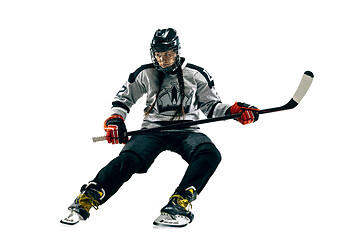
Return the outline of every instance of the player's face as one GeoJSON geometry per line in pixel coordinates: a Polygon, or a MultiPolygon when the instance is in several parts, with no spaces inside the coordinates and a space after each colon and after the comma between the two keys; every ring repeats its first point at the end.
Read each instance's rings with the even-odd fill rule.
{"type": "Polygon", "coordinates": [[[160,52],[155,52],[155,57],[160,66],[160,67],[165,68],[172,66],[175,62],[177,53],[172,50],[168,50],[170,51],[160,52]]]}

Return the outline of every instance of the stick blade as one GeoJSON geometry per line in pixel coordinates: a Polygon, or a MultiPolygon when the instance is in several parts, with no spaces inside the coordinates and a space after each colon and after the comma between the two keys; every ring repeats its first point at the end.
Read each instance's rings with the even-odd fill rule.
{"type": "Polygon", "coordinates": [[[269,113],[274,112],[292,109],[296,107],[300,102],[305,95],[309,88],[313,80],[314,74],[310,71],[306,71],[303,75],[303,76],[299,85],[294,95],[287,104],[284,105],[280,107],[265,109],[259,111],[259,114],[269,113]]]}
{"type": "Polygon", "coordinates": [[[300,103],[300,102],[305,95],[308,90],[310,87],[314,77],[314,74],[310,71],[306,71],[303,76],[298,88],[295,93],[293,97],[293,99],[296,103],[300,103]]]}

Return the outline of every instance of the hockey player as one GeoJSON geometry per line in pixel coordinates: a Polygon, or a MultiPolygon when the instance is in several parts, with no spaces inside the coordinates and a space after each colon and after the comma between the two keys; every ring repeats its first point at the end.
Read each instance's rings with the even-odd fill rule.
{"type": "Polygon", "coordinates": [[[244,103],[237,102],[232,105],[222,103],[214,87],[214,82],[208,72],[202,68],[186,62],[184,58],[180,57],[180,46],[178,34],[173,28],[167,29],[160,29],[155,32],[150,48],[152,63],[142,66],[130,75],[127,82],[123,85],[112,103],[111,116],[104,121],[104,128],[108,143],[115,144],[125,144],[120,154],[99,171],[93,180],[83,186],[80,194],[69,208],[71,214],[60,222],[67,224],[74,224],[89,217],[89,211],[92,207],[97,209],[99,205],[103,204],[135,173],[145,173],[160,153],[167,150],[177,153],[188,163],[188,167],[179,185],[171,196],[168,203],[161,210],[161,215],[154,221],[154,225],[160,225],[180,227],[185,226],[193,220],[194,216],[189,210],[191,204],[201,192],[221,161],[221,155],[211,140],[195,126],[158,132],[156,133],[135,135],[128,139],[125,119],[133,104],[143,95],[147,94],[145,113],[142,128],[146,129],[181,122],[199,120],[201,111],[209,118],[238,113],[243,113],[237,120],[244,125],[257,121],[259,114],[257,108],[244,103]]]}

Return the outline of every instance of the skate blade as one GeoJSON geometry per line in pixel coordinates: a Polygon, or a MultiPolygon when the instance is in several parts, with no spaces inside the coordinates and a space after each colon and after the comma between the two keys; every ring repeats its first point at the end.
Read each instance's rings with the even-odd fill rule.
{"type": "Polygon", "coordinates": [[[77,213],[73,211],[71,211],[68,217],[64,218],[65,219],[60,220],[60,223],[68,225],[73,225],[77,224],[80,220],[83,220],[83,218],[77,213]]]}
{"type": "Polygon", "coordinates": [[[176,215],[172,215],[165,213],[161,213],[161,214],[158,218],[154,220],[153,224],[157,226],[172,227],[183,227],[187,226],[190,222],[190,219],[184,216],[176,215]]]}

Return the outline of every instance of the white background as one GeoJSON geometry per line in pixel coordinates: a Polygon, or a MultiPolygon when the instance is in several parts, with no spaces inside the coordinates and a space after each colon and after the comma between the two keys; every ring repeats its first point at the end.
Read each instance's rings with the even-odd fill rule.
{"type": "MultiPolygon", "coordinates": [[[[67,0],[57,1],[12,1],[0,2],[0,33],[1,175],[1,233],[8,239],[32,238],[43,239],[156,239],[212,238],[264,239],[360,239],[359,156],[358,152],[359,132],[358,94],[360,45],[359,29],[360,15],[357,1],[279,1],[186,1],[91,1],[67,0]],[[221,152],[223,160],[201,195],[193,204],[194,222],[185,229],[154,229],[152,223],[180,180],[186,168],[185,162],[177,155],[167,152],[160,155],[147,174],[136,175],[121,188],[119,192],[97,211],[92,210],[90,219],[73,227],[63,227],[58,221],[67,215],[66,209],[77,195],[82,184],[92,179],[98,171],[119,153],[121,146],[112,146],[104,142],[93,144],[90,138],[103,134],[102,124],[109,114],[112,99],[133,70],[141,65],[150,62],[149,45],[156,28],[177,28],[182,46],[182,54],[189,62],[204,67],[214,78],[216,88],[224,102],[244,101],[262,109],[279,106],[291,99],[304,71],[311,70],[315,76],[313,84],[299,106],[293,110],[264,115],[253,125],[243,126],[234,121],[211,123],[202,127],[204,133],[211,137],[221,152]]],[[[141,99],[131,110],[126,122],[128,130],[137,130],[141,124],[144,99],[141,99]]]]}

